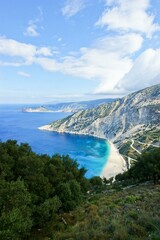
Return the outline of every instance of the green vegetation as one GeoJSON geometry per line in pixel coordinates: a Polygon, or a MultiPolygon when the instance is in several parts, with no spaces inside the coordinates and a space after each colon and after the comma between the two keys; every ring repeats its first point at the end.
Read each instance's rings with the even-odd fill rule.
{"type": "Polygon", "coordinates": [[[154,186],[149,184],[147,185],[141,185],[119,191],[115,190],[113,185],[113,188],[102,193],[90,195],[83,206],[78,208],[77,210],[73,211],[68,214],[64,214],[63,216],[67,224],[66,226],[62,226],[60,220],[56,227],[56,231],[51,235],[51,239],[70,240],[81,240],[79,239],[88,240],[92,239],[95,240],[160,240],[160,210],[159,206],[160,194],[160,185],[154,186]]]}
{"type": "Polygon", "coordinates": [[[92,185],[92,191],[86,199],[84,204],[76,210],[71,213],[72,217],[72,221],[69,215],[64,215],[67,225],[65,229],[59,228],[53,235],[57,237],[52,237],[52,239],[59,239],[63,240],[70,239],[81,239],[88,240],[92,239],[97,240],[141,240],[160,240],[160,210],[159,206],[160,198],[160,186],[155,184],[160,180],[160,164],[159,160],[160,152],[160,147],[150,152],[143,153],[135,164],[127,173],[116,175],[116,180],[114,183],[112,178],[108,180],[104,179],[100,181],[100,178],[96,177],[92,178],[90,181],[92,185]]]}
{"type": "Polygon", "coordinates": [[[27,144],[18,145],[16,141],[9,140],[5,143],[0,143],[0,239],[5,240],[50,240],[91,240],[156,240],[160,240],[160,210],[159,206],[160,198],[160,185],[158,185],[160,178],[160,164],[159,160],[160,152],[160,148],[144,153],[138,157],[138,161],[126,173],[117,175],[115,181],[111,178],[107,180],[96,176],[89,180],[84,177],[86,170],[83,168],[78,168],[78,164],[67,156],[52,155],[52,156],[35,154],[27,144]]]}
{"type": "MultiPolygon", "coordinates": [[[[140,152],[150,151],[155,149],[157,146],[157,149],[160,145],[160,128],[157,126],[156,126],[149,125],[144,127],[142,126],[141,130],[136,133],[132,136],[132,138],[134,141],[133,147],[139,151],[140,152]]],[[[119,146],[119,150],[120,154],[122,154],[127,161],[127,157],[130,157],[134,159],[138,159],[139,155],[131,146],[131,139],[127,138],[124,142],[117,142],[117,143],[119,146]]]]}
{"type": "Polygon", "coordinates": [[[78,169],[78,165],[76,161],[71,160],[69,156],[63,156],[55,155],[51,157],[47,155],[36,155],[27,144],[22,144],[19,146],[16,141],[9,140],[5,143],[0,143],[0,239],[15,239],[13,240],[23,239],[28,235],[29,235],[32,229],[37,229],[42,228],[51,222],[55,222],[57,217],[60,212],[68,211],[72,210],[82,202],[85,191],[86,192],[88,184],[88,180],[84,176],[87,171],[83,168],[78,169]]]}
{"type": "Polygon", "coordinates": [[[148,126],[148,129],[144,129],[143,131],[139,133],[139,137],[137,134],[136,139],[142,142],[149,143],[151,143],[158,144],[160,140],[159,138],[160,136],[160,130],[157,126],[157,129],[156,127],[148,126]]]}
{"type": "Polygon", "coordinates": [[[122,174],[118,174],[116,177],[116,180],[119,181],[129,184],[140,182],[152,180],[154,181],[154,184],[158,182],[160,178],[160,148],[157,148],[149,152],[145,152],[138,157],[138,161],[134,163],[134,165],[126,172],[122,174]]]}

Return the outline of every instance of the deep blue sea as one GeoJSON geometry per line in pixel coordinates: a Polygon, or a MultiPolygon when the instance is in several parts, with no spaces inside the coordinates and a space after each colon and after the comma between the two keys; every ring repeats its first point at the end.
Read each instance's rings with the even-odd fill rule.
{"type": "Polygon", "coordinates": [[[64,155],[68,154],[79,163],[80,166],[84,166],[88,170],[85,177],[90,177],[99,175],[103,168],[106,163],[109,152],[109,146],[105,140],[88,136],[59,133],[54,132],[42,131],[38,130],[38,127],[45,125],[54,121],[65,117],[69,115],[68,113],[53,113],[49,112],[41,113],[28,113],[22,112],[22,108],[29,106],[21,105],[0,105],[0,140],[5,141],[9,139],[13,139],[18,141],[18,143],[24,142],[29,144],[36,153],[52,155],[56,153],[62,154],[64,155]]]}

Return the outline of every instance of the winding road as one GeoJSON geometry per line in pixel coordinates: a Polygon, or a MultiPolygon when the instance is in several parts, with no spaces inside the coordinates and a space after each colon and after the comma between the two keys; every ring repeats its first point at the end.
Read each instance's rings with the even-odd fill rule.
{"type": "Polygon", "coordinates": [[[133,138],[132,140],[131,138],[132,143],[131,143],[130,147],[137,152],[137,153],[141,155],[141,152],[138,150],[133,146],[134,142],[133,138]]]}

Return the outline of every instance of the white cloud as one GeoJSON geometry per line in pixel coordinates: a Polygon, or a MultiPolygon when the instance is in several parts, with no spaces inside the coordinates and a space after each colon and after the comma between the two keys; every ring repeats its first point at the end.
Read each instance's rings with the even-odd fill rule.
{"type": "Polygon", "coordinates": [[[23,71],[19,71],[18,74],[18,75],[28,78],[30,78],[30,74],[27,73],[23,71]]]}
{"type": "Polygon", "coordinates": [[[53,72],[57,71],[61,71],[62,67],[62,64],[57,62],[56,60],[43,57],[38,57],[34,59],[34,62],[39,65],[44,69],[48,71],[52,71],[53,72]]]}
{"type": "MultiPolygon", "coordinates": [[[[81,48],[77,55],[78,56],[69,55],[59,60],[53,58],[52,53],[50,49],[46,47],[38,48],[33,45],[21,43],[12,39],[0,38],[0,53],[3,54],[20,58],[21,61],[18,61],[18,63],[22,65],[27,64],[31,64],[35,63],[39,65],[44,69],[48,71],[58,71],[70,75],[78,77],[82,77],[86,79],[93,79],[99,81],[100,83],[99,87],[95,91],[96,93],[108,91],[111,91],[120,79],[131,69],[132,65],[132,61],[130,56],[135,52],[139,50],[142,44],[143,40],[141,36],[137,34],[128,34],[124,36],[110,37],[102,38],[96,41],[96,43],[90,48],[81,48]]],[[[13,62],[9,63],[13,66],[13,62]]],[[[16,67],[17,63],[15,61],[16,67]]]]}
{"type": "Polygon", "coordinates": [[[143,38],[138,34],[133,33],[129,33],[131,34],[119,35],[112,37],[104,37],[95,42],[96,47],[105,49],[108,52],[115,52],[123,56],[126,55],[131,54],[137,51],[141,48],[143,42],[143,38]]]}
{"type": "Polygon", "coordinates": [[[156,84],[160,83],[160,49],[155,50],[153,49],[148,49],[145,51],[138,57],[130,71],[121,79],[117,85],[117,88],[126,90],[127,91],[133,91],[137,90],[156,84]]]}
{"type": "Polygon", "coordinates": [[[85,5],[84,0],[67,0],[65,4],[61,10],[62,11],[62,15],[69,18],[70,17],[74,16],[75,15],[85,7],[85,5]]]}
{"type": "MultiPolygon", "coordinates": [[[[143,38],[138,34],[132,34],[134,33],[120,36],[110,37],[104,37],[96,41],[94,45],[89,48],[81,48],[79,52],[67,56],[62,59],[56,59],[50,48],[44,47],[39,48],[33,45],[19,42],[12,39],[0,38],[0,54],[5,55],[14,60],[15,61],[0,62],[0,65],[7,66],[13,66],[18,67],[27,64],[37,64],[47,71],[55,72],[59,72],[73,76],[97,81],[98,86],[95,90],[96,94],[106,93],[119,95],[138,89],[158,83],[160,74],[160,49],[155,50],[151,49],[145,50],[134,62],[132,58],[134,54],[142,48],[143,38]]],[[[24,76],[22,72],[19,73],[24,76]]]]}
{"type": "MultiPolygon", "coordinates": [[[[41,57],[46,56],[52,56],[52,53],[50,48],[44,47],[39,48],[33,45],[19,42],[12,39],[9,39],[2,37],[0,39],[0,54],[10,56],[10,57],[17,57],[16,62],[15,59],[15,58],[14,59],[15,62],[9,62],[4,62],[4,65],[13,65],[11,66],[17,65],[32,64],[37,56],[41,57]]],[[[3,64],[1,61],[1,65],[3,64]]]]}
{"type": "Polygon", "coordinates": [[[108,30],[123,31],[132,31],[146,34],[146,36],[150,37],[156,30],[160,30],[160,26],[154,23],[154,20],[155,16],[151,14],[147,13],[150,7],[150,1],[148,0],[106,0],[106,9],[103,13],[101,17],[99,19],[96,24],[98,26],[107,26],[108,30]]]}
{"type": "Polygon", "coordinates": [[[0,39],[0,54],[7,55],[13,57],[19,57],[23,59],[27,63],[32,63],[33,61],[33,57],[35,56],[36,52],[36,47],[34,45],[22,43],[14,40],[13,39],[1,38],[0,39]]]}
{"type": "Polygon", "coordinates": [[[134,62],[132,59],[133,54],[137,52],[141,47],[143,42],[143,38],[137,34],[126,34],[126,35],[114,37],[107,37],[100,39],[96,42],[92,48],[81,48],[77,54],[64,57],[62,61],[58,61],[54,59],[42,58],[37,58],[36,63],[40,65],[48,71],[59,71],[72,76],[85,78],[86,79],[96,79],[99,83],[97,88],[96,88],[94,93],[99,94],[106,93],[112,95],[123,95],[131,91],[137,90],[155,84],[159,83],[160,79],[160,49],[155,50],[149,49],[143,52],[134,62]]]}
{"type": "Polygon", "coordinates": [[[30,23],[27,28],[25,32],[24,31],[24,35],[32,37],[36,37],[40,35],[37,30],[37,25],[33,23],[30,23]]]}
{"type": "Polygon", "coordinates": [[[96,79],[101,83],[95,91],[97,93],[103,93],[107,91],[111,91],[120,79],[131,69],[132,65],[132,59],[130,58],[131,54],[137,51],[141,48],[142,41],[143,41],[142,37],[137,34],[128,34],[124,36],[110,37],[106,37],[99,40],[96,43],[92,48],[82,48],[79,54],[80,55],[79,59],[73,56],[69,56],[64,59],[63,64],[63,72],[70,74],[74,76],[81,77],[88,79],[96,79]]]}
{"type": "Polygon", "coordinates": [[[51,49],[50,49],[47,47],[43,47],[39,49],[38,49],[36,53],[38,55],[48,56],[52,56],[53,55],[51,49]]]}
{"type": "Polygon", "coordinates": [[[63,73],[77,77],[81,77],[87,79],[93,79],[99,81],[100,83],[98,87],[95,91],[95,93],[103,93],[107,91],[111,92],[117,83],[131,68],[133,63],[131,58],[132,54],[139,50],[141,47],[143,40],[141,36],[137,34],[128,34],[124,36],[111,37],[107,37],[97,40],[95,44],[90,48],[81,48],[77,54],[73,55],[69,55],[58,61],[58,60],[52,58],[40,57],[36,57],[34,60],[35,63],[39,65],[43,68],[48,71],[59,71],[63,73]]]}
{"type": "Polygon", "coordinates": [[[36,37],[40,35],[39,31],[38,33],[39,25],[42,21],[43,19],[43,12],[41,8],[40,7],[36,8],[38,9],[38,16],[34,19],[29,21],[28,25],[24,33],[25,36],[34,37],[36,37]]]}

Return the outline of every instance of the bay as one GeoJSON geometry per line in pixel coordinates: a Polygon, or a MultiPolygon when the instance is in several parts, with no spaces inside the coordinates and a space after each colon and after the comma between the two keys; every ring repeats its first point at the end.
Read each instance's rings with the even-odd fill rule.
{"type": "MultiPolygon", "coordinates": [[[[29,106],[21,105],[0,105],[0,140],[5,141],[9,139],[17,140],[18,143],[28,143],[32,148],[32,150],[39,154],[47,154],[51,156],[56,153],[63,155],[69,154],[71,158],[75,159],[81,167],[84,166],[87,170],[86,177],[90,178],[91,177],[100,175],[101,172],[107,160],[109,152],[109,146],[105,140],[89,136],[60,133],[44,131],[40,131],[38,127],[45,125],[59,119],[61,119],[71,114],[68,113],[52,112],[27,113],[22,111],[22,109],[29,106]]],[[[31,106],[29,107],[37,107],[35,105],[31,106]]]]}

